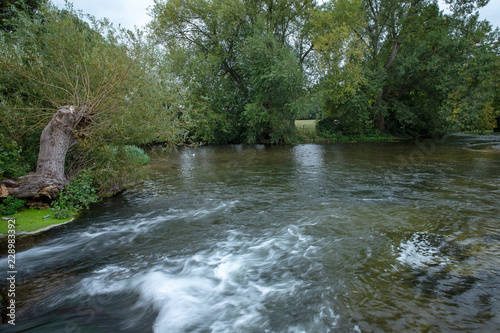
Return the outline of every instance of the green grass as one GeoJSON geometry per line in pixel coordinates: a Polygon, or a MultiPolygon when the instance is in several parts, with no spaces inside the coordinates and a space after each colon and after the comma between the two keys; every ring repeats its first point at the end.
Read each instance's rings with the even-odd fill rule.
{"type": "Polygon", "coordinates": [[[297,129],[297,131],[298,137],[297,135],[296,143],[310,143],[315,142],[319,139],[318,135],[316,131],[316,126],[317,120],[295,120],[295,125],[297,129]]]}
{"type": "MultiPolygon", "coordinates": [[[[16,223],[16,227],[15,229],[16,233],[23,232],[29,232],[37,230],[47,226],[65,223],[74,217],[70,217],[65,219],[57,219],[52,216],[53,212],[49,209],[25,209],[7,217],[15,217],[16,223]],[[48,215],[52,215],[48,218],[43,219],[43,217],[48,215]]],[[[0,223],[0,234],[7,234],[8,228],[8,221],[2,220],[0,223]]]]}
{"type": "Polygon", "coordinates": [[[309,131],[315,131],[316,127],[317,120],[295,120],[295,126],[296,126],[298,130],[309,131]]]}

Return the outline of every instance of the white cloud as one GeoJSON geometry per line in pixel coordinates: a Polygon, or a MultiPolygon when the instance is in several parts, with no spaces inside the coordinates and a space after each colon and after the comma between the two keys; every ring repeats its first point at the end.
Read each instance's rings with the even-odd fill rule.
{"type": "MultiPolygon", "coordinates": [[[[99,19],[108,18],[111,22],[117,26],[120,24],[126,28],[131,29],[135,26],[142,27],[152,19],[147,14],[147,9],[154,4],[154,0],[73,0],[72,2],[75,9],[79,10],[92,15],[99,19]]],[[[59,8],[64,8],[64,0],[52,0],[59,8]]]]}

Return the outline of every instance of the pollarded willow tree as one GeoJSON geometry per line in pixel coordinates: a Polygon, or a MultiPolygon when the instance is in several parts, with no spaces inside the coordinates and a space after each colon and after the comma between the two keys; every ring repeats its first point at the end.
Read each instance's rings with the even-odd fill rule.
{"type": "MultiPolygon", "coordinates": [[[[475,61],[478,57],[486,59],[496,52],[493,41],[496,37],[488,23],[478,21],[474,11],[489,1],[461,0],[447,2],[452,5],[453,14],[445,15],[439,8],[437,2],[430,0],[336,0],[328,2],[315,18],[315,34],[314,39],[321,63],[327,74],[323,78],[324,96],[327,112],[338,118],[347,132],[358,133],[374,128],[398,134],[427,135],[435,131],[446,131],[451,124],[450,120],[452,116],[448,101],[452,98],[474,98],[475,93],[469,94],[457,93],[457,82],[465,82],[465,75],[459,71],[465,67],[474,67],[480,63],[475,61]]],[[[467,109],[468,113],[480,113],[488,109],[487,102],[475,100],[479,109],[467,109]]],[[[481,71],[484,73],[493,62],[487,62],[481,71]]],[[[491,118],[491,107],[488,112],[491,118]]]]}
{"type": "Polygon", "coordinates": [[[152,30],[157,41],[167,49],[171,67],[181,83],[187,88],[189,106],[193,110],[192,117],[194,121],[193,133],[197,138],[210,142],[229,142],[288,141],[295,131],[293,123],[297,111],[296,106],[305,85],[304,67],[311,53],[312,47],[308,38],[308,24],[311,11],[315,5],[312,0],[261,0],[257,1],[237,0],[168,0],[163,2],[157,2],[153,10],[152,30]]]}
{"type": "MultiPolygon", "coordinates": [[[[8,182],[2,189],[2,196],[10,195],[23,198],[41,196],[54,197],[68,182],[72,170],[67,170],[67,154],[73,147],[80,146],[77,169],[92,169],[111,152],[115,151],[123,144],[142,144],[153,141],[160,142],[175,141],[183,139],[182,110],[178,108],[176,97],[168,92],[169,80],[164,77],[156,63],[158,50],[141,41],[137,35],[127,33],[127,44],[107,22],[94,21],[94,28],[84,22],[82,15],[70,9],[59,10],[51,6],[42,7],[35,17],[20,12],[12,23],[13,28],[0,34],[0,92],[2,99],[0,106],[2,127],[9,129],[9,135],[20,143],[28,133],[40,132],[39,150],[36,171],[23,177],[20,182],[8,182]]],[[[117,166],[110,161],[103,169],[112,169],[117,166]]]]}

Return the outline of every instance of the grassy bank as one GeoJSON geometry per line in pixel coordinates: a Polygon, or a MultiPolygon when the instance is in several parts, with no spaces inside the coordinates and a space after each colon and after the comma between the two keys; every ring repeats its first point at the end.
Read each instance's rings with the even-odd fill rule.
{"type": "Polygon", "coordinates": [[[298,138],[297,143],[320,143],[343,142],[374,142],[379,141],[388,142],[398,140],[394,137],[383,133],[378,133],[370,135],[361,135],[353,136],[337,135],[337,134],[326,136],[320,136],[316,130],[317,120],[296,120],[295,123],[298,133],[298,138]]]}
{"type": "MultiPolygon", "coordinates": [[[[52,216],[52,211],[49,209],[24,209],[12,215],[9,215],[9,217],[14,217],[16,222],[16,228],[15,229],[16,233],[26,232],[34,232],[43,228],[51,226],[65,223],[71,220],[74,217],[69,217],[65,219],[57,219],[52,216]],[[50,217],[45,218],[43,217],[50,215],[50,217]]],[[[9,221],[3,220],[0,223],[0,234],[7,234],[9,221]]]]}

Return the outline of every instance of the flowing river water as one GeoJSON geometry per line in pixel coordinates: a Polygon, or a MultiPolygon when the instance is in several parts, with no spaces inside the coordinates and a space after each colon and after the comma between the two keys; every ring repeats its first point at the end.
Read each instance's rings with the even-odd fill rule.
{"type": "MultiPolygon", "coordinates": [[[[6,332],[309,332],[500,332],[500,136],[456,135],[422,142],[276,146],[212,146],[169,153],[152,153],[148,179],[142,191],[129,191],[95,205],[75,222],[51,231],[28,249],[17,253],[16,327],[4,323],[0,329],[6,332]]],[[[7,269],[1,269],[0,276],[5,282],[7,269]]],[[[4,256],[0,261],[0,267],[8,267],[4,256]]]]}

